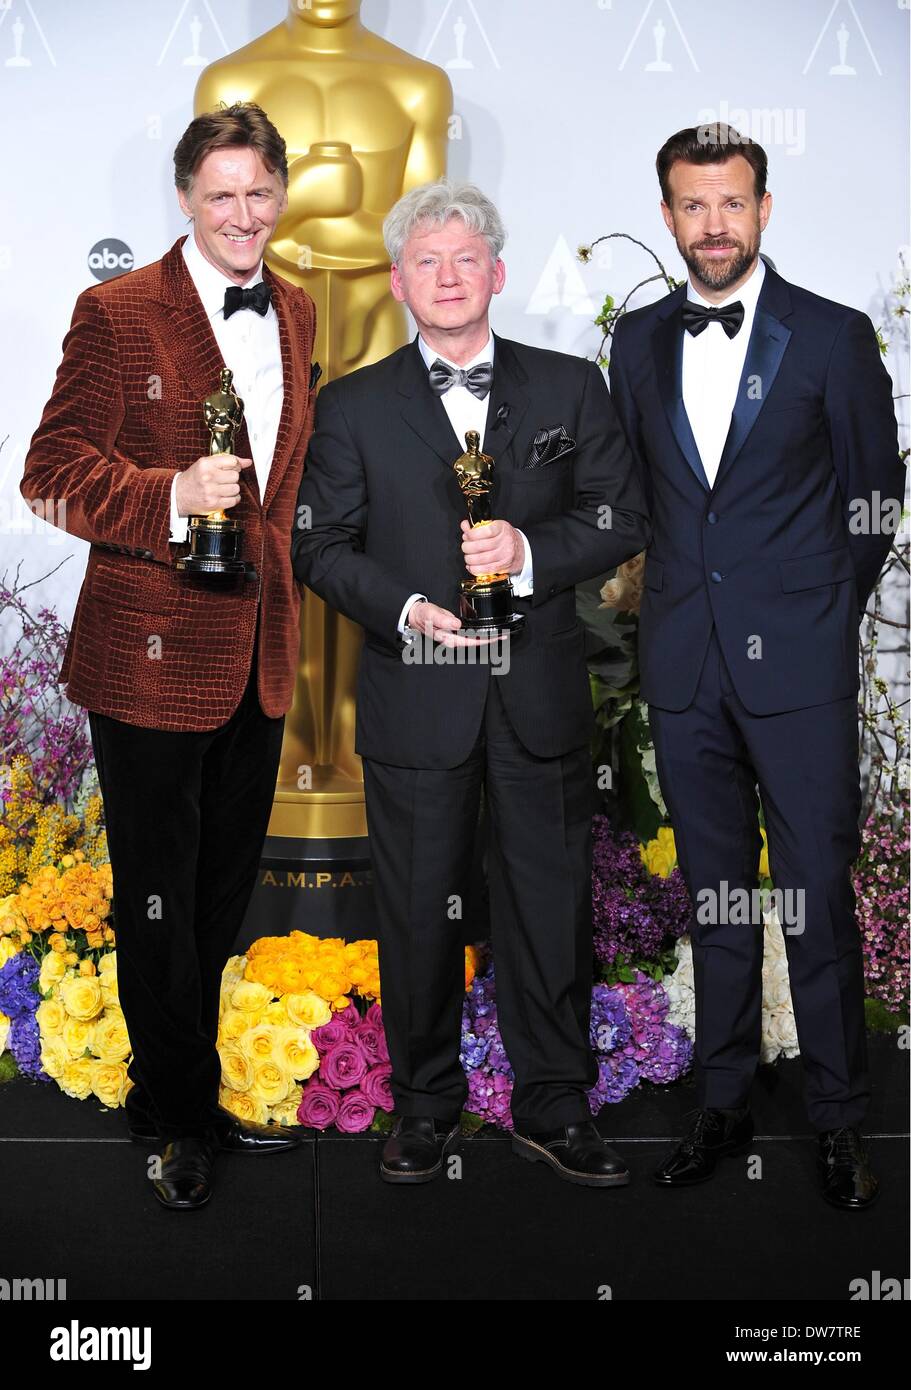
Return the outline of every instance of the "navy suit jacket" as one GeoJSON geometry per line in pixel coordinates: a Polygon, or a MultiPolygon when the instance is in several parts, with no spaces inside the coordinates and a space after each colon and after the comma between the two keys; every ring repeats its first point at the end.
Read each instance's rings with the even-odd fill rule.
{"type": "Polygon", "coordinates": [[[880,517],[880,503],[904,496],[904,468],[900,460],[891,384],[868,316],[788,283],[767,264],[735,405],[714,486],[709,486],[682,399],[683,302],[687,287],[619,319],[610,364],[611,395],[642,473],[652,525],[640,619],[641,697],[660,708],[681,711],[693,700],[713,623],[737,694],[751,714],[770,714],[847,698],[858,689],[858,624],[893,540],[880,517]],[[870,507],[874,525],[859,532],[850,528],[858,500],[870,507]]]}

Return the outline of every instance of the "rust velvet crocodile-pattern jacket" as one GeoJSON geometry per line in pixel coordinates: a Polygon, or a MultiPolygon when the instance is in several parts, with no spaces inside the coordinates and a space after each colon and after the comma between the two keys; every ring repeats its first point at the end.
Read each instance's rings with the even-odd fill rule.
{"type": "MultiPolygon", "coordinates": [[[[265,496],[261,499],[253,467],[241,471],[241,499],[228,513],[244,526],[241,558],[253,562],[258,580],[228,580],[223,590],[177,571],[175,562],[190,546],[168,542],[172,476],[208,452],[209,440],[201,402],[218,388],[222,357],[183,257],[181,237],[160,261],[88,289],[78,296],[53,391],[29,447],[20,490],[30,503],[40,502],[65,530],[92,544],[59,679],[72,703],[144,727],[176,731],[206,731],[226,723],[241,699],[250,669],[259,599],[261,606],[257,693],[264,713],[275,718],[290,708],[299,661],[301,589],[291,573],[290,550],[294,510],[313,418],[316,390],[310,379],[316,312],[310,296],[263,268],[278,316],[284,387],[283,407],[265,496]]],[[[237,455],[252,457],[245,423],[234,442],[237,455]]]]}

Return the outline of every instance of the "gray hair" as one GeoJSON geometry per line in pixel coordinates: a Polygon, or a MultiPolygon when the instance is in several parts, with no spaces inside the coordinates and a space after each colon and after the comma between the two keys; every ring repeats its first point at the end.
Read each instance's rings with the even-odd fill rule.
{"type": "Polygon", "coordinates": [[[398,200],[383,221],[383,235],[386,248],[392,264],[399,263],[409,237],[419,228],[444,225],[453,217],[461,218],[470,233],[483,235],[487,241],[492,262],[498,258],[506,239],[506,232],[496,207],[474,184],[458,182],[445,178],[416,187],[398,200]]]}

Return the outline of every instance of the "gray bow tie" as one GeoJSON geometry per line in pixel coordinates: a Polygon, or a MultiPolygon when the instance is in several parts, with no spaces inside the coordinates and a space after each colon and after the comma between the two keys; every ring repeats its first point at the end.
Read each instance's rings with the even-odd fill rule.
{"type": "Polygon", "coordinates": [[[492,363],[488,361],[480,363],[467,370],[450,366],[437,357],[429,368],[429,383],[435,394],[442,395],[452,387],[457,385],[466,387],[476,398],[481,399],[489,393],[492,380],[492,363]]]}

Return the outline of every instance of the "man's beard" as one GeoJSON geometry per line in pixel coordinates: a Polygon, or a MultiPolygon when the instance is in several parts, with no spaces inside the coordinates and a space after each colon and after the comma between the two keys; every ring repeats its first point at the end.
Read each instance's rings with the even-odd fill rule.
{"type": "Polygon", "coordinates": [[[743,276],[755,260],[760,247],[760,236],[758,232],[755,241],[746,246],[728,235],[714,240],[704,239],[703,246],[733,246],[736,252],[730,259],[718,260],[700,255],[699,249],[691,249],[677,242],[681,256],[696,280],[714,291],[723,290],[743,276]]]}

